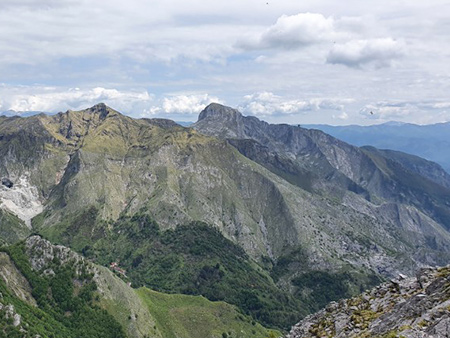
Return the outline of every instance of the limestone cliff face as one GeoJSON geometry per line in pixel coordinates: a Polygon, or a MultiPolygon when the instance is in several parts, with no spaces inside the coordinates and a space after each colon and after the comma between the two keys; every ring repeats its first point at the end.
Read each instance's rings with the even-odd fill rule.
{"type": "Polygon", "coordinates": [[[342,195],[349,191],[363,196],[368,200],[380,205],[385,200],[400,203],[412,204],[435,219],[442,224],[450,224],[448,213],[437,210],[450,203],[450,176],[442,170],[440,171],[428,161],[399,152],[381,151],[371,147],[360,148],[352,146],[318,130],[311,130],[285,124],[272,125],[253,117],[244,117],[236,110],[211,103],[200,115],[199,120],[192,127],[204,134],[227,139],[241,151],[246,151],[241,142],[252,140],[265,149],[265,155],[248,153],[251,159],[271,169],[280,169],[281,173],[287,170],[282,165],[289,166],[293,174],[309,175],[314,192],[324,191],[329,194],[339,197],[338,190],[342,195]],[[275,156],[282,163],[275,165],[266,159],[275,156]],[[428,196],[427,200],[422,196],[426,190],[428,196]]]}
{"type": "Polygon", "coordinates": [[[236,110],[211,103],[200,115],[193,127],[201,133],[226,139],[244,155],[285,179],[289,182],[317,195],[329,198],[383,223],[396,224],[399,232],[405,232],[406,237],[418,235],[428,237],[427,241],[434,241],[433,238],[446,237],[450,221],[450,203],[449,176],[442,172],[429,172],[430,162],[397,152],[381,151],[374,148],[357,148],[317,130],[308,130],[297,126],[283,125],[271,125],[254,117],[244,117],[236,110]]]}
{"type": "Polygon", "coordinates": [[[402,275],[390,282],[381,285],[354,298],[331,303],[324,309],[307,317],[293,327],[287,338],[299,338],[328,337],[343,338],[396,337],[415,338],[424,337],[429,338],[446,337],[450,336],[450,266],[442,268],[429,268],[420,270],[414,278],[406,278],[402,275]]]}

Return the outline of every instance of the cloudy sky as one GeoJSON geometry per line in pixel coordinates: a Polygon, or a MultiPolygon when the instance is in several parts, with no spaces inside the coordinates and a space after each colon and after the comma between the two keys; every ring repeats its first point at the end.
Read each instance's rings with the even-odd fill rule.
{"type": "Polygon", "coordinates": [[[450,121],[450,2],[434,0],[387,1],[275,0],[184,0],[1,0],[0,15],[0,110],[55,112],[89,107],[98,102],[104,102],[122,112],[135,117],[164,117],[182,121],[195,121],[200,110],[209,102],[219,102],[239,109],[246,115],[253,115],[273,123],[375,124],[391,120],[423,124],[450,121]]]}

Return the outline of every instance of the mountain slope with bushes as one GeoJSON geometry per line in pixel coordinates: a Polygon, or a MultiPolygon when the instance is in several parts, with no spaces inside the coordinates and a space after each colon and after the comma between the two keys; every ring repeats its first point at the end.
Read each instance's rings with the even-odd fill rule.
{"type": "Polygon", "coordinates": [[[163,294],[146,288],[133,289],[123,279],[123,275],[117,275],[109,269],[93,264],[81,256],[62,246],[56,246],[38,236],[31,236],[23,242],[2,249],[0,253],[0,336],[11,337],[34,337],[38,334],[42,337],[131,337],[135,338],[154,337],[180,337],[184,338],[203,337],[221,337],[224,332],[230,337],[267,337],[278,336],[280,332],[267,330],[231,305],[221,302],[211,302],[202,297],[163,294]]]}
{"type": "Polygon", "coordinates": [[[134,287],[146,286],[164,292],[204,296],[213,301],[222,300],[239,307],[240,311],[267,326],[287,329],[300,317],[316,310],[330,301],[356,294],[399,272],[411,273],[423,265],[445,264],[450,260],[449,205],[450,191],[445,184],[424,174],[423,163],[373,149],[354,147],[323,133],[285,125],[270,125],[253,117],[245,117],[231,108],[211,103],[203,112],[192,130],[163,119],[132,119],[100,103],[84,111],[70,111],[49,116],[43,114],[25,118],[1,118],[0,124],[0,175],[5,183],[0,188],[0,209],[8,220],[0,225],[0,233],[5,243],[14,243],[32,233],[40,233],[52,242],[67,246],[100,264],[117,263],[134,287]]]}

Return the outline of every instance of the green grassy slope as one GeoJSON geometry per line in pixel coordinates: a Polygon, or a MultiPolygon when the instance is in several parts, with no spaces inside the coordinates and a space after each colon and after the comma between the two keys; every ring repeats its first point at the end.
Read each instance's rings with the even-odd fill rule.
{"type": "Polygon", "coordinates": [[[282,334],[277,331],[267,330],[248,316],[241,314],[235,307],[223,302],[212,302],[200,296],[192,296],[176,294],[167,294],[161,293],[144,288],[139,288],[137,292],[147,305],[157,321],[157,326],[165,338],[196,338],[200,337],[209,338],[220,338],[227,337],[231,338],[272,337],[278,337],[282,334]]]}
{"type": "Polygon", "coordinates": [[[275,262],[266,257],[262,265],[257,264],[238,246],[226,238],[217,230],[203,223],[196,222],[171,230],[161,231],[157,223],[144,211],[133,216],[122,216],[118,221],[95,225],[92,221],[95,217],[95,210],[88,210],[77,217],[63,234],[48,232],[54,228],[44,228],[44,234],[57,242],[70,243],[87,257],[103,265],[108,265],[112,262],[117,262],[126,272],[126,280],[131,281],[134,287],[145,286],[162,292],[201,295],[212,301],[224,301],[236,305],[245,313],[267,326],[287,329],[299,318],[330,301],[354,294],[365,288],[375,285],[380,281],[376,276],[364,270],[356,273],[349,265],[343,273],[337,274],[311,270],[306,252],[299,249],[275,262]],[[292,285],[290,280],[291,270],[308,275],[308,280],[297,279],[292,285]],[[89,231],[101,233],[100,237],[88,239],[89,231]],[[339,285],[335,288],[330,283],[330,278],[339,278],[339,285]],[[306,296],[311,288],[310,281],[311,277],[315,284],[312,295],[306,296]],[[275,283],[280,281],[281,285],[288,285],[290,292],[275,283]],[[321,302],[316,299],[316,294],[320,294],[321,302]]]}
{"type": "Polygon", "coordinates": [[[31,230],[27,228],[23,221],[16,216],[6,210],[0,209],[0,245],[5,244],[12,244],[17,242],[23,239],[30,234],[31,230]]]}
{"type": "Polygon", "coordinates": [[[103,265],[108,265],[112,262],[118,262],[121,268],[126,270],[127,280],[131,281],[134,287],[145,286],[162,292],[201,295],[213,301],[220,300],[236,305],[243,311],[267,326],[288,329],[295,321],[329,301],[352,295],[379,282],[378,278],[367,271],[357,274],[348,266],[348,273],[335,275],[331,273],[325,276],[321,271],[311,271],[306,253],[282,256],[276,263],[266,257],[264,265],[258,265],[238,246],[223,236],[220,232],[208,225],[197,222],[171,230],[161,231],[157,223],[144,211],[131,216],[122,216],[117,222],[104,222],[96,223],[96,210],[91,208],[78,215],[63,227],[58,227],[58,232],[53,232],[54,227],[44,228],[42,233],[56,243],[69,244],[89,258],[103,265]],[[315,280],[317,290],[313,295],[320,293],[323,301],[319,302],[312,296],[303,296],[305,290],[311,289],[308,283],[296,282],[289,287],[296,297],[279,287],[276,282],[283,278],[283,284],[290,283],[289,277],[292,271],[306,273],[315,280]],[[334,276],[339,276],[339,288],[331,289],[328,280],[334,276]]]}

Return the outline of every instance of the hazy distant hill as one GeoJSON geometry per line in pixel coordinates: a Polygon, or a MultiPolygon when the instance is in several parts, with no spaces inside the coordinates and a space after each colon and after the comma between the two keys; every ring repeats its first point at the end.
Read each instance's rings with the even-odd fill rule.
{"type": "Polygon", "coordinates": [[[379,148],[396,150],[419,156],[435,162],[439,164],[448,172],[450,172],[450,122],[430,125],[420,125],[392,122],[379,125],[367,126],[359,126],[355,125],[345,126],[313,125],[303,125],[303,127],[310,129],[318,129],[344,141],[359,146],[370,145],[379,148]]]}
{"type": "MultiPolygon", "coordinates": [[[[28,117],[42,113],[41,111],[21,111],[10,110],[6,111],[0,112],[0,116],[12,117],[16,116],[21,117],[28,117]]],[[[48,114],[50,113],[45,113],[48,114]]]]}

